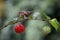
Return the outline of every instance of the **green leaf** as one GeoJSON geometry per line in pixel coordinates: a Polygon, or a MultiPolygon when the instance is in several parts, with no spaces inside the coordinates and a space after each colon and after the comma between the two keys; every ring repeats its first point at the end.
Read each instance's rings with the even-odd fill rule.
{"type": "Polygon", "coordinates": [[[56,19],[55,17],[54,19],[50,20],[49,21],[50,24],[57,30],[59,26],[59,24],[57,20],[56,19]]]}
{"type": "Polygon", "coordinates": [[[45,19],[50,20],[51,18],[44,13],[44,15],[45,19]]]}

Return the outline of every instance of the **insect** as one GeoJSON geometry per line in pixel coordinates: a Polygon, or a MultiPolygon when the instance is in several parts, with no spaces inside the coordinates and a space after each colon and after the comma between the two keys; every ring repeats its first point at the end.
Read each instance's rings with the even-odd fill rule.
{"type": "Polygon", "coordinates": [[[18,13],[23,16],[23,15],[27,17],[31,14],[33,13],[30,11],[22,11],[18,13]]]}

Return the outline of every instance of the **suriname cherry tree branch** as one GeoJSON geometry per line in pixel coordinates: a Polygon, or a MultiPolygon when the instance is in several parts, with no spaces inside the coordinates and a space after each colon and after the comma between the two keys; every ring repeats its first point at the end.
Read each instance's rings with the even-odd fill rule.
{"type": "Polygon", "coordinates": [[[20,22],[21,23],[27,20],[37,20],[48,21],[44,19],[31,19],[27,18],[33,13],[30,11],[22,11],[20,12],[19,12],[17,20],[12,19],[14,20],[8,22],[8,24],[4,25],[2,25],[4,26],[0,28],[0,30],[1,30],[9,25],[10,25],[20,22]],[[21,20],[19,20],[20,18],[21,20]],[[21,18],[22,18],[23,19],[21,19],[21,18]]]}

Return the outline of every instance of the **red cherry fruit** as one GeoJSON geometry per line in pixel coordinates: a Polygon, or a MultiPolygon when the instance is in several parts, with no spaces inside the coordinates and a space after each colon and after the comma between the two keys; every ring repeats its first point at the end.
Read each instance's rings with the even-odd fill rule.
{"type": "Polygon", "coordinates": [[[21,34],[19,33],[23,33],[25,30],[25,26],[21,24],[17,24],[14,29],[15,32],[21,34]]]}

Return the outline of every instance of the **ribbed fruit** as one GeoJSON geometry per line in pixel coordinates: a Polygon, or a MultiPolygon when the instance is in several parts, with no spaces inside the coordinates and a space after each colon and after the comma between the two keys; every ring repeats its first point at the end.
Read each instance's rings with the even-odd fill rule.
{"type": "Polygon", "coordinates": [[[14,29],[15,32],[20,34],[24,32],[25,30],[25,26],[22,24],[17,24],[14,29]]]}

